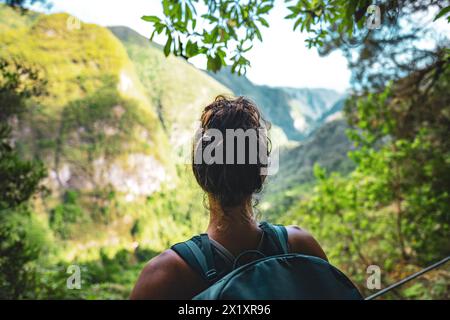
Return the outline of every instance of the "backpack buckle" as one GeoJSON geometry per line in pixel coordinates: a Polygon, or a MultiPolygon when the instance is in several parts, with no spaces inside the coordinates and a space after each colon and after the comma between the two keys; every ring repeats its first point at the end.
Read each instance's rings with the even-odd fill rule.
{"type": "Polygon", "coordinates": [[[211,281],[215,279],[217,275],[217,273],[216,269],[212,269],[206,272],[206,277],[208,281],[211,281]]]}

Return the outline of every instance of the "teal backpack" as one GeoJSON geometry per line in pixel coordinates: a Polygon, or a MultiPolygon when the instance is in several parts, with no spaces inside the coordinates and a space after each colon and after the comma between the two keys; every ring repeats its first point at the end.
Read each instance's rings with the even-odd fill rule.
{"type": "Polygon", "coordinates": [[[207,289],[193,298],[195,300],[316,300],[320,299],[327,300],[333,299],[344,300],[363,300],[362,296],[352,282],[339,270],[324,260],[316,257],[292,253],[288,253],[287,234],[285,227],[264,222],[260,226],[272,239],[280,249],[281,254],[270,256],[266,256],[261,252],[253,250],[245,252],[236,258],[233,264],[232,271],[221,277],[214,264],[213,248],[219,250],[224,248],[217,248],[217,242],[208,238],[207,234],[200,235],[199,241],[190,240],[171,246],[184,260],[190,266],[200,274],[210,285],[207,289]],[[258,253],[263,257],[236,268],[239,258],[248,253],[258,253]]]}

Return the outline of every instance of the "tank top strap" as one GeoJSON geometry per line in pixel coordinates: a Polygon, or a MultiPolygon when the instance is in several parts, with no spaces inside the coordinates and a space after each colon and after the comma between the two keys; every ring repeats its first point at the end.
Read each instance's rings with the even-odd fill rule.
{"type": "Polygon", "coordinates": [[[288,253],[289,249],[288,242],[288,236],[287,231],[285,227],[281,225],[273,225],[263,220],[259,225],[263,232],[262,240],[258,249],[267,256],[279,255],[288,253]]]}

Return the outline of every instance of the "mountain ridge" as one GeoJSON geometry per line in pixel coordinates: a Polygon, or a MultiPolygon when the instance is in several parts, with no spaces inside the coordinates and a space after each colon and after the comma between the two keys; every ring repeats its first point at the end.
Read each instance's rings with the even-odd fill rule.
{"type": "MultiPolygon", "coordinates": [[[[232,90],[235,95],[244,95],[254,100],[270,122],[281,129],[289,140],[300,141],[304,140],[315,130],[323,124],[323,115],[331,110],[339,100],[343,99],[346,96],[331,89],[323,88],[304,88],[276,87],[264,85],[256,85],[244,76],[240,77],[231,73],[230,68],[226,68],[216,73],[208,72],[212,77],[232,90]]],[[[335,109],[334,112],[340,111],[335,109]]]]}

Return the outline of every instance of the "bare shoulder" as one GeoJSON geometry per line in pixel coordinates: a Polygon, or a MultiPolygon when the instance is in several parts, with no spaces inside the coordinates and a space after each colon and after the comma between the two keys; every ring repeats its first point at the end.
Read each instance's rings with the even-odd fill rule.
{"type": "Polygon", "coordinates": [[[202,279],[185,263],[183,259],[176,254],[173,250],[169,249],[149,261],[142,271],[129,298],[132,299],[188,299],[195,295],[196,291],[201,291],[202,285],[202,279]]]}
{"type": "Polygon", "coordinates": [[[297,226],[293,225],[286,227],[288,234],[288,241],[290,248],[291,252],[299,253],[318,257],[328,261],[327,256],[318,242],[308,231],[297,226]]]}

